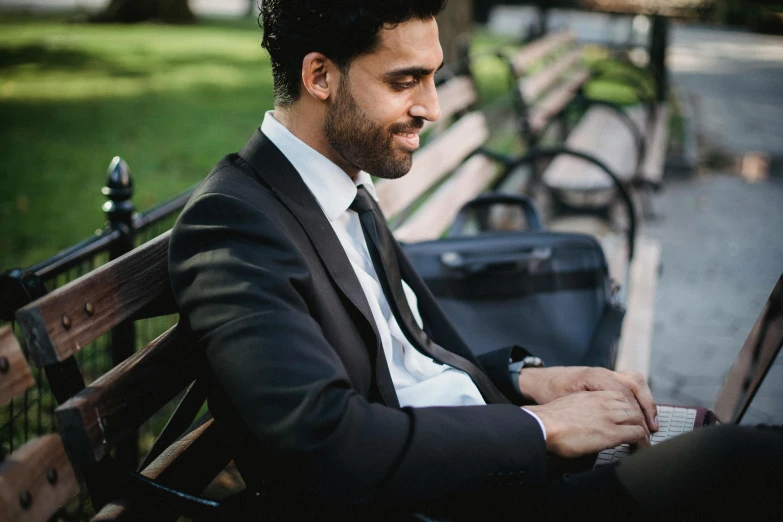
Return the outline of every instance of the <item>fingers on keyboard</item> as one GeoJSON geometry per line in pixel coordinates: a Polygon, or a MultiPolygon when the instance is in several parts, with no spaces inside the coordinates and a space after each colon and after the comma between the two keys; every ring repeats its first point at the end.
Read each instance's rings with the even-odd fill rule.
{"type": "MultiPolygon", "coordinates": [[[[651,434],[650,440],[652,445],[656,445],[664,441],[684,433],[690,432],[694,429],[697,410],[692,408],[687,408],[668,406],[658,406],[658,412],[660,428],[658,432],[651,434]]],[[[600,452],[596,461],[595,466],[604,465],[623,458],[631,453],[631,449],[628,443],[600,452]]]]}

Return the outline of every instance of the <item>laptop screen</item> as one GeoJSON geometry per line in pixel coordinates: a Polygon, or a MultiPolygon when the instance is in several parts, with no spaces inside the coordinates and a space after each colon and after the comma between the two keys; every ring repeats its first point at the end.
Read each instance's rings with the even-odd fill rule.
{"type": "Polygon", "coordinates": [[[716,398],[715,404],[712,410],[721,423],[739,423],[773,363],[783,344],[783,275],[781,275],[758,319],[753,327],[716,398]]]}

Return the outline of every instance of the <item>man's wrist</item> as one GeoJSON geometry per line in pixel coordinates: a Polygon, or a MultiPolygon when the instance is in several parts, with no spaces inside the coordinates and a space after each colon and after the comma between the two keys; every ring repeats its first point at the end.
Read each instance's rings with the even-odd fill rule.
{"type": "Polygon", "coordinates": [[[515,386],[517,391],[524,398],[534,404],[538,403],[536,390],[537,391],[541,385],[541,379],[543,368],[537,367],[529,367],[527,368],[523,368],[515,374],[516,379],[515,386]]]}
{"type": "Polygon", "coordinates": [[[532,416],[538,423],[541,429],[543,436],[545,443],[547,439],[547,433],[546,426],[538,415],[532,411],[527,407],[520,408],[532,416]]]}

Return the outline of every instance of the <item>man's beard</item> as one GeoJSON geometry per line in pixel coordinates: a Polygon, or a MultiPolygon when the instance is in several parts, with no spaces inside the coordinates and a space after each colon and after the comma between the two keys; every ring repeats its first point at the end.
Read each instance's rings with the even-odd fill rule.
{"type": "Polygon", "coordinates": [[[324,128],[325,135],[329,143],[336,153],[351,166],[365,171],[376,177],[388,179],[395,179],[403,176],[409,172],[412,166],[412,152],[394,146],[394,133],[412,133],[422,128],[424,122],[422,118],[414,118],[410,123],[404,124],[399,123],[386,128],[374,123],[359,109],[345,80],[334,104],[327,111],[324,128]]]}

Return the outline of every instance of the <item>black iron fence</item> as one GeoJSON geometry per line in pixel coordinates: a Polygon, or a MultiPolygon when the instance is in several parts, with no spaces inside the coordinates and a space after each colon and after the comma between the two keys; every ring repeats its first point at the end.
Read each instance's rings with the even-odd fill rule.
{"type": "MultiPolygon", "coordinates": [[[[93,236],[32,267],[7,270],[0,275],[0,321],[13,323],[14,314],[19,308],[118,257],[169,229],[192,193],[191,189],[146,212],[136,212],[133,202],[133,181],[127,164],[120,157],[115,157],[110,164],[106,186],[102,190],[107,199],[103,207],[108,219],[104,227],[93,236]]],[[[39,369],[29,362],[38,384],[0,409],[0,462],[28,440],[57,430],[54,413],[56,406],[77,391],[82,384],[87,385],[152,340],[176,320],[176,316],[124,323],[79,351],[73,360],[55,368],[39,369]]],[[[132,439],[126,445],[117,449],[116,459],[134,467],[138,463],[139,439],[132,439]]],[[[142,429],[142,433],[150,432],[140,441],[143,448],[159,429],[153,418],[152,425],[142,429]]],[[[23,344],[22,335],[17,336],[23,344]]]]}

